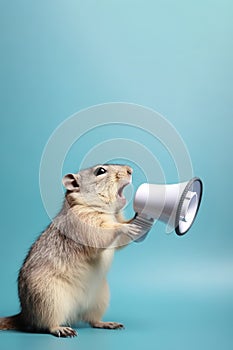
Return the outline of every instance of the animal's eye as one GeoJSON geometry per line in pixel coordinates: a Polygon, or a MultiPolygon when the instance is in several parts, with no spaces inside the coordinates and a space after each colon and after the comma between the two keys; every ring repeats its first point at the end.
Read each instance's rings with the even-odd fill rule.
{"type": "Polygon", "coordinates": [[[96,169],[94,173],[96,176],[102,175],[103,174],[107,172],[107,170],[102,167],[100,167],[96,169]]]}

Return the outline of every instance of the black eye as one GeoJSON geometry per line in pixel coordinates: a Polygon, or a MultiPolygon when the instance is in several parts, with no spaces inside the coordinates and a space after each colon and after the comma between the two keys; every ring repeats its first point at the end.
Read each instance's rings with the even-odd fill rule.
{"type": "Polygon", "coordinates": [[[107,172],[107,170],[101,167],[99,168],[97,168],[94,173],[96,176],[102,175],[103,174],[107,172]]]}

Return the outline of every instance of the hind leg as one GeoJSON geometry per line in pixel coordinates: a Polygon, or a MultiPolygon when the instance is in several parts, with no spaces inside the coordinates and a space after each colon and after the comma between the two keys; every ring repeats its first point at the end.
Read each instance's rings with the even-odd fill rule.
{"type": "Polygon", "coordinates": [[[106,281],[105,280],[97,295],[94,303],[93,306],[88,309],[83,316],[83,321],[88,322],[93,328],[112,329],[120,329],[124,328],[123,324],[122,324],[115,322],[105,322],[101,321],[102,317],[104,314],[108,306],[109,302],[109,289],[108,285],[106,281]]]}
{"type": "Polygon", "coordinates": [[[34,285],[29,289],[28,287],[27,299],[24,299],[22,303],[22,316],[27,329],[36,332],[46,332],[59,337],[73,337],[77,335],[76,331],[69,327],[68,327],[71,317],[74,312],[74,298],[67,284],[55,278],[50,278],[49,283],[40,283],[40,288],[34,285]]]}
{"type": "Polygon", "coordinates": [[[48,320],[47,318],[48,325],[48,329],[49,333],[58,337],[73,337],[77,336],[77,332],[75,330],[68,326],[69,325],[69,321],[71,317],[73,304],[72,299],[72,297],[67,289],[63,287],[59,291],[57,290],[56,300],[54,300],[53,311],[51,309],[51,318],[48,320]]]}

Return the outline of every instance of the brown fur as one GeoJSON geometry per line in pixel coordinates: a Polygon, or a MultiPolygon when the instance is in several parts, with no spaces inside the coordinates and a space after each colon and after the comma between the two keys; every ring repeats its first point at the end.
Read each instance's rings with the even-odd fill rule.
{"type": "Polygon", "coordinates": [[[18,314],[13,316],[0,318],[0,329],[3,330],[17,330],[22,328],[22,322],[21,313],[18,314]]]}

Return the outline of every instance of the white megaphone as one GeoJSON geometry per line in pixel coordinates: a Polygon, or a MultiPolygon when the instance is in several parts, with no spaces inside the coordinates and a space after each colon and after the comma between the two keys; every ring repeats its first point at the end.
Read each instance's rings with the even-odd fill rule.
{"type": "Polygon", "coordinates": [[[176,184],[160,185],[162,184],[149,184],[145,183],[139,186],[134,198],[134,209],[136,213],[134,223],[141,226],[143,234],[137,241],[143,240],[153,224],[154,220],[160,220],[167,224],[170,229],[169,233],[174,230],[179,235],[185,234],[191,227],[195,219],[201,202],[203,186],[202,181],[196,177],[189,181],[176,184]]]}

